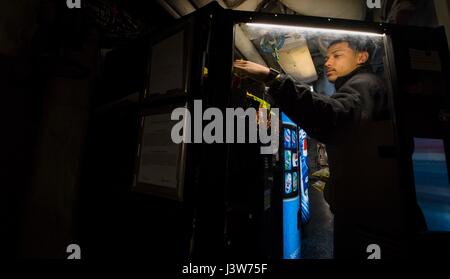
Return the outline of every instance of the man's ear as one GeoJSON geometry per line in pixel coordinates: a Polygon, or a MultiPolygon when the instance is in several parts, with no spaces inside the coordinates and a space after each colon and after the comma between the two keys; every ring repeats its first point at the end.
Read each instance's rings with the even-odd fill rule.
{"type": "Polygon", "coordinates": [[[366,63],[369,58],[369,55],[367,51],[363,51],[358,53],[358,62],[357,60],[358,65],[361,65],[366,63]]]}

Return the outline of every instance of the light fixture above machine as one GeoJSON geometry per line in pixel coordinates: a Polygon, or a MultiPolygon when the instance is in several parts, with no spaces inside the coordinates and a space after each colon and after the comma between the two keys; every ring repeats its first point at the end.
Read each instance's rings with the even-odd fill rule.
{"type": "Polygon", "coordinates": [[[347,35],[365,36],[374,37],[382,37],[386,35],[383,33],[365,32],[349,30],[338,29],[324,28],[306,27],[302,26],[284,25],[273,24],[253,23],[246,23],[246,26],[256,28],[261,28],[266,30],[270,30],[291,31],[300,31],[311,32],[328,33],[347,35]]]}

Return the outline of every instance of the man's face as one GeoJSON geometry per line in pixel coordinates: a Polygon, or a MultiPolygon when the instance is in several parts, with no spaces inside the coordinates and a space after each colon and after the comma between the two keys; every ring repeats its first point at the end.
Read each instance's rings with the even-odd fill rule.
{"type": "Polygon", "coordinates": [[[360,65],[367,61],[368,57],[368,52],[357,52],[350,48],[347,42],[341,42],[330,46],[327,51],[327,55],[325,58],[325,65],[326,73],[327,77],[330,82],[335,82],[338,77],[344,76],[350,73],[360,65]]]}

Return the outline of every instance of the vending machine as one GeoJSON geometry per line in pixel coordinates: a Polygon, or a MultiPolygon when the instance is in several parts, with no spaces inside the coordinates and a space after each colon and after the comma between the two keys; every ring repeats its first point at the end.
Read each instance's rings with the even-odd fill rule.
{"type": "MultiPolygon", "coordinates": [[[[314,204],[309,204],[307,137],[314,135],[314,127],[304,127],[294,122],[288,113],[280,111],[279,147],[270,154],[261,154],[262,143],[245,142],[207,141],[201,139],[202,130],[197,133],[194,126],[199,123],[205,126],[217,120],[203,114],[208,108],[224,112],[231,109],[260,108],[263,102],[274,105],[264,85],[235,75],[232,61],[243,59],[273,68],[292,77],[296,82],[306,84],[313,89],[328,88],[324,95],[332,95],[333,86],[325,79],[324,62],[327,46],[333,41],[344,36],[367,42],[374,48],[370,63],[374,72],[387,84],[389,117],[377,122],[372,133],[382,135],[377,154],[367,163],[375,169],[386,170],[385,176],[363,183],[378,190],[384,187],[398,189],[398,197],[388,197],[402,201],[400,207],[406,223],[413,217],[410,205],[416,201],[411,155],[413,138],[421,136],[434,129],[445,144],[444,155],[448,162],[448,135],[443,132],[449,121],[448,83],[449,67],[448,50],[444,50],[445,36],[442,29],[415,28],[337,19],[224,10],[214,2],[179,20],[176,25],[152,37],[149,42],[148,82],[142,92],[140,106],[141,137],[138,143],[133,191],[159,197],[167,206],[179,209],[173,216],[182,214],[177,231],[171,231],[170,237],[181,239],[183,253],[194,259],[232,259],[245,257],[271,259],[298,259],[302,257],[302,224],[308,224],[314,204]],[[178,143],[163,140],[171,137],[162,135],[181,123],[180,118],[192,125],[192,134],[182,128],[178,143]],[[428,124],[421,124],[417,117],[418,110],[428,120],[428,124]],[[405,68],[412,68],[411,72],[416,78],[412,83],[405,72],[405,68]],[[425,113],[419,100],[427,100],[429,114],[425,113]],[[198,114],[196,110],[200,100],[202,105],[198,114]],[[410,124],[410,119],[415,119],[416,124],[410,124]],[[174,109],[180,109],[174,118],[174,109]]],[[[230,133],[224,117],[221,121],[225,134],[230,133]]],[[[154,239],[160,244],[172,239],[154,239]]],[[[160,229],[160,223],[155,223],[155,231],[160,229]]],[[[250,126],[251,115],[245,119],[250,126]]],[[[392,212],[385,218],[390,218],[397,213],[392,212]]]]}
{"type": "Polygon", "coordinates": [[[283,113],[282,114],[282,147],[281,152],[280,152],[283,164],[283,169],[282,173],[283,181],[283,205],[282,210],[283,228],[283,259],[299,259],[301,256],[301,220],[302,220],[300,183],[301,183],[299,152],[298,126],[283,113]]]}

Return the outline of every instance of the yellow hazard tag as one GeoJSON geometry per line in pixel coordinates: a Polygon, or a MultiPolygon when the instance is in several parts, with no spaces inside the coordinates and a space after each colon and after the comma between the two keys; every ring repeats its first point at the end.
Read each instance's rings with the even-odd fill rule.
{"type": "Polygon", "coordinates": [[[261,108],[270,109],[271,105],[266,101],[252,94],[247,91],[246,94],[247,97],[252,99],[258,102],[259,103],[261,108]]]}

